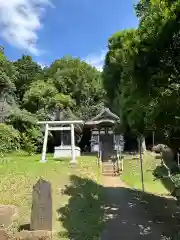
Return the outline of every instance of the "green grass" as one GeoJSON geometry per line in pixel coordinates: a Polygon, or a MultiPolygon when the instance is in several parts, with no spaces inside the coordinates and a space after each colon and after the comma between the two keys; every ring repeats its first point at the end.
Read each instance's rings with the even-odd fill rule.
{"type": "MultiPolygon", "coordinates": [[[[19,226],[30,222],[30,216],[32,201],[32,188],[39,178],[41,177],[50,182],[52,186],[53,208],[53,229],[57,234],[53,239],[67,240],[73,237],[78,240],[99,239],[99,235],[103,228],[105,214],[104,209],[105,200],[104,193],[104,189],[101,185],[101,176],[94,157],[85,156],[78,158],[78,163],[75,168],[69,165],[70,159],[53,160],[52,156],[48,154],[48,163],[40,163],[41,155],[28,156],[27,154],[21,153],[13,153],[15,154],[8,155],[0,160],[0,204],[11,204],[18,207],[20,215],[16,226],[19,226]]],[[[143,162],[145,191],[160,194],[167,194],[168,190],[164,186],[161,180],[155,178],[153,174],[155,169],[160,165],[160,159],[155,159],[155,155],[145,154],[143,162]]],[[[121,177],[129,186],[141,190],[140,162],[136,159],[132,159],[132,156],[125,156],[124,163],[124,170],[121,177]]]]}
{"type": "MultiPolygon", "coordinates": [[[[72,231],[72,226],[84,226],[83,229],[88,237],[87,231],[91,231],[91,235],[95,237],[99,234],[103,215],[100,205],[103,201],[103,193],[102,189],[98,183],[100,182],[100,175],[94,157],[79,157],[77,167],[71,167],[69,163],[70,159],[66,159],[59,161],[53,160],[52,156],[48,155],[48,163],[40,163],[41,155],[30,156],[20,153],[16,153],[7,156],[0,160],[0,204],[12,204],[18,207],[20,215],[18,222],[18,225],[29,223],[32,200],[32,188],[39,178],[41,177],[50,182],[52,186],[53,208],[53,230],[57,232],[62,236],[57,239],[69,239],[69,235],[72,231]],[[92,215],[91,201],[94,205],[96,210],[92,215]],[[91,225],[85,226],[84,221],[87,223],[92,223],[91,225]],[[83,210],[78,214],[79,209],[83,208],[83,210]],[[63,194],[61,190],[66,190],[63,194]],[[90,198],[91,202],[88,202],[90,198]]],[[[77,235],[79,240],[84,239],[82,235],[83,231],[80,233],[73,233],[77,235]]]]}
{"type": "MultiPolygon", "coordinates": [[[[143,158],[143,163],[144,183],[145,191],[152,193],[159,194],[169,194],[169,192],[160,179],[155,178],[154,174],[153,174],[155,169],[159,166],[160,166],[160,159],[156,159],[156,158],[155,154],[147,153],[146,153],[143,158]]],[[[131,156],[125,156],[124,163],[124,170],[122,174],[122,180],[123,180],[130,186],[136,189],[142,189],[141,177],[140,160],[136,159],[131,156]]]]}

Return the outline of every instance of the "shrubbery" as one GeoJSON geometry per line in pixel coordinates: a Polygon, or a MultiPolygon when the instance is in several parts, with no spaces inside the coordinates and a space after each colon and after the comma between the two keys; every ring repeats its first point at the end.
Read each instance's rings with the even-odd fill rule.
{"type": "Polygon", "coordinates": [[[42,133],[39,127],[35,128],[27,129],[24,133],[20,133],[18,130],[14,129],[12,125],[4,124],[0,123],[0,154],[1,156],[7,153],[18,150],[18,149],[22,149],[24,150],[31,155],[36,152],[37,152],[41,145],[43,140],[42,133]]]}
{"type": "Polygon", "coordinates": [[[157,166],[153,173],[154,177],[159,178],[160,179],[168,176],[168,172],[166,167],[163,165],[161,166],[157,166]]]}
{"type": "Polygon", "coordinates": [[[180,174],[175,174],[177,175],[172,175],[171,177],[173,182],[176,189],[179,188],[180,188],[180,174]]]}
{"type": "Polygon", "coordinates": [[[2,155],[6,153],[14,151],[20,148],[20,135],[18,131],[14,129],[11,125],[8,125],[0,123],[0,155],[2,155]]]}
{"type": "Polygon", "coordinates": [[[180,170],[176,162],[172,162],[172,166],[171,164],[170,169],[171,174],[175,174],[180,175],[177,173],[180,173],[180,170]]]}
{"type": "Polygon", "coordinates": [[[25,150],[27,152],[31,155],[36,152],[40,147],[42,144],[43,138],[41,130],[39,126],[37,126],[37,122],[38,120],[34,114],[30,113],[26,110],[25,109],[21,110],[17,108],[16,108],[10,116],[9,115],[8,122],[10,123],[14,126],[13,127],[19,131],[21,137],[21,141],[20,146],[21,144],[21,149],[25,150]]]}
{"type": "Polygon", "coordinates": [[[22,149],[26,151],[29,155],[31,155],[38,151],[38,149],[41,145],[43,140],[43,137],[41,132],[39,128],[34,128],[26,130],[26,132],[22,133],[21,136],[21,145],[22,149]]]}
{"type": "Polygon", "coordinates": [[[37,150],[37,146],[36,146],[34,141],[28,137],[24,132],[22,135],[21,133],[21,138],[22,142],[21,145],[22,149],[26,151],[29,155],[33,155],[37,150]]]}

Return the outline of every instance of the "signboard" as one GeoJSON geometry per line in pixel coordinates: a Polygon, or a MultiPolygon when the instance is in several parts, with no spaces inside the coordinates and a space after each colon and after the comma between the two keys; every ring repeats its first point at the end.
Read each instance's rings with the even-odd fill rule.
{"type": "Polygon", "coordinates": [[[95,130],[93,130],[92,133],[94,135],[98,135],[99,133],[99,131],[95,130]]]}
{"type": "Polygon", "coordinates": [[[123,151],[124,149],[124,139],[123,135],[115,135],[114,139],[115,143],[115,150],[119,151],[123,151]]]}

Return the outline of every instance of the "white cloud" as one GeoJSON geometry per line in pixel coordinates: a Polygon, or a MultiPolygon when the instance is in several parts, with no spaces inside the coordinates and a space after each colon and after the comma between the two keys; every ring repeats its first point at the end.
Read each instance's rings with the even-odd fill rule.
{"type": "Polygon", "coordinates": [[[47,6],[51,4],[50,0],[0,0],[0,34],[3,39],[16,47],[26,50],[35,55],[39,55],[40,51],[37,46],[38,35],[37,31],[42,28],[42,17],[44,13],[47,6]]]}
{"type": "Polygon", "coordinates": [[[48,65],[41,62],[38,62],[39,65],[43,68],[48,67],[48,65]]]}
{"type": "Polygon", "coordinates": [[[106,53],[105,49],[103,52],[102,50],[100,54],[91,54],[86,57],[85,60],[88,64],[90,64],[95,67],[100,71],[102,71],[104,63],[106,53]]]}

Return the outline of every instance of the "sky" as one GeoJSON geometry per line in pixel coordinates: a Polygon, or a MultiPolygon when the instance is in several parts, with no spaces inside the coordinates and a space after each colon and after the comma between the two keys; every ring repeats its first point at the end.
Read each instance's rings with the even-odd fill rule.
{"type": "Polygon", "coordinates": [[[101,70],[103,65],[104,57],[107,51],[108,38],[116,32],[124,29],[137,27],[138,23],[133,6],[136,0],[0,0],[0,45],[4,47],[6,56],[13,61],[21,57],[22,54],[27,54],[32,56],[34,60],[43,66],[49,65],[54,61],[66,55],[70,55],[74,57],[78,57],[101,70]]]}

